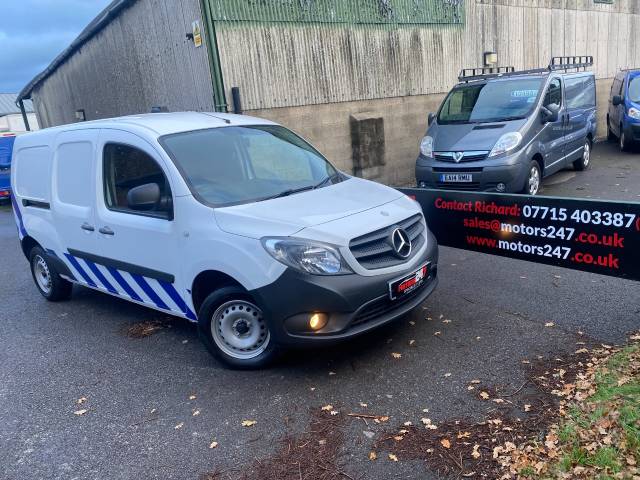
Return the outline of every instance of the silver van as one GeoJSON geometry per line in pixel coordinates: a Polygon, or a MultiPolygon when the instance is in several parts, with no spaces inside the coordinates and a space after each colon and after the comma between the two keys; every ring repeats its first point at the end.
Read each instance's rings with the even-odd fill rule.
{"type": "Polygon", "coordinates": [[[543,178],[571,165],[578,170],[589,168],[593,139],[596,132],[596,90],[594,73],[583,71],[594,62],[592,57],[554,57],[548,68],[515,72],[513,68],[501,69],[464,69],[459,78],[460,82],[448,93],[437,114],[429,114],[429,127],[420,147],[420,154],[416,163],[416,179],[419,187],[458,190],[521,193],[534,195],[539,192],[543,178]]]}

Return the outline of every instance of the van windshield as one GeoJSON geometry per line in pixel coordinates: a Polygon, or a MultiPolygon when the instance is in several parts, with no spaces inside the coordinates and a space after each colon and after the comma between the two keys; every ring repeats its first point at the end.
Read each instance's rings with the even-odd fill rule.
{"type": "Polygon", "coordinates": [[[633,102],[640,103],[640,76],[636,76],[630,80],[628,89],[629,95],[629,99],[633,102]]]}
{"type": "Polygon", "coordinates": [[[511,79],[507,80],[490,81],[486,83],[471,83],[456,87],[449,93],[442,106],[438,115],[438,124],[467,123],[474,123],[504,121],[525,118],[534,108],[542,86],[543,79],[511,79]]]}
{"type": "Polygon", "coordinates": [[[259,126],[232,126],[167,135],[159,140],[180,171],[197,199],[213,206],[225,206],[252,202],[290,195],[339,182],[343,179],[341,174],[315,149],[295,134],[282,126],[263,125],[259,126]]]}

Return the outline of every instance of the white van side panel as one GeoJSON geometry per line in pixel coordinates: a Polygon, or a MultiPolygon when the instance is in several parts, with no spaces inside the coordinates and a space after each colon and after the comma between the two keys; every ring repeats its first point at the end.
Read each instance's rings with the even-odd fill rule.
{"type": "Polygon", "coordinates": [[[16,171],[14,192],[19,196],[26,199],[44,202],[49,202],[51,190],[50,185],[53,150],[47,145],[41,145],[39,146],[27,147],[17,150],[15,158],[16,171]]]}

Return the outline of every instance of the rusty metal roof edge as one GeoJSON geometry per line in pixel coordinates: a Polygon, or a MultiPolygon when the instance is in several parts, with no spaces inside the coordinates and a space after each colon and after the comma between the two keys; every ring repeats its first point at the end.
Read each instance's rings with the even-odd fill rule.
{"type": "Polygon", "coordinates": [[[58,68],[62,64],[88,41],[109,24],[112,20],[118,16],[120,12],[135,2],[137,0],[114,0],[89,23],[72,43],[53,60],[46,69],[34,77],[19,93],[16,102],[30,98],[33,90],[36,86],[53,74],[58,68]]]}

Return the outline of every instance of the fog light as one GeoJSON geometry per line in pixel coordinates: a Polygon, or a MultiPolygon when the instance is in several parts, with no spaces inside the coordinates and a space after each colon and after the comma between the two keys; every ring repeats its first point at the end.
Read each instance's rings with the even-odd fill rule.
{"type": "Polygon", "coordinates": [[[496,187],[497,191],[500,192],[505,192],[506,190],[506,185],[503,183],[498,183],[496,187]]]}
{"type": "Polygon", "coordinates": [[[325,327],[328,321],[328,316],[323,313],[316,313],[310,316],[309,322],[309,326],[312,330],[316,331],[321,329],[325,327]]]}

